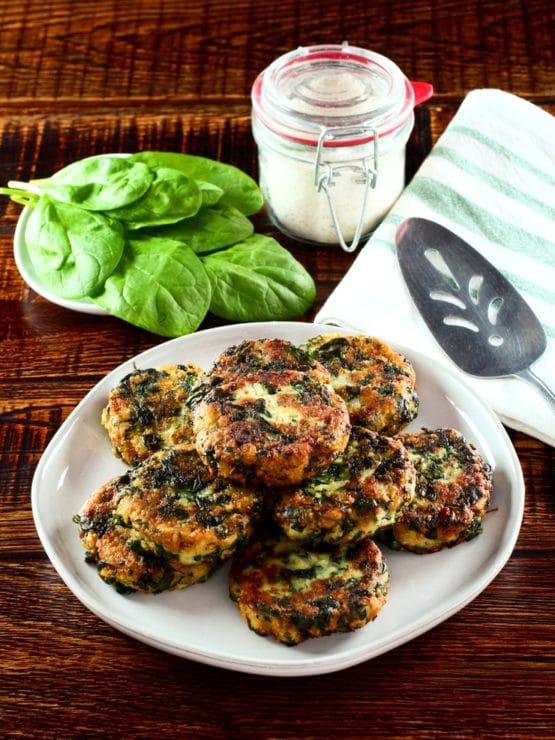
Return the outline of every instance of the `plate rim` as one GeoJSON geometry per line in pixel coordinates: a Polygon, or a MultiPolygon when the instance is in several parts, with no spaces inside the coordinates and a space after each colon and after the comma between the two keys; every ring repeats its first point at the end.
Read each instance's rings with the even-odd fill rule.
{"type": "Polygon", "coordinates": [[[274,336],[277,332],[303,329],[323,333],[340,332],[346,334],[364,333],[339,326],[306,322],[286,322],[275,321],[235,324],[210,328],[159,343],[122,362],[101,379],[86,393],[57,430],[44,450],[34,472],[31,489],[31,497],[33,520],[42,545],[56,572],[71,592],[89,611],[119,631],[133,638],[169,653],[205,664],[251,674],[279,676],[296,676],[319,675],[344,669],[371,659],[396,648],[430,630],[463,608],[485,590],[503,568],[512,554],[519,534],[523,516],[525,490],[522,469],[511,441],[497,416],[475,393],[462,378],[445,365],[414,349],[405,347],[385,338],[384,340],[400,351],[438,366],[470,395],[495,426],[510,463],[510,502],[515,511],[507,520],[513,525],[504,529],[502,546],[493,559],[489,558],[484,574],[461,593],[460,598],[451,601],[442,609],[437,610],[432,621],[424,613],[408,630],[402,626],[370,645],[362,645],[343,656],[313,655],[305,661],[283,660],[276,662],[250,657],[242,659],[178,644],[170,639],[162,640],[151,630],[135,631],[131,621],[115,618],[90,600],[81,585],[67,572],[67,567],[50,542],[39,515],[39,493],[44,469],[64,435],[76,421],[81,410],[91,396],[99,392],[103,385],[110,386],[113,378],[128,368],[174,345],[193,339],[200,341],[237,332],[244,326],[250,331],[257,330],[262,337],[271,330],[274,336]]]}

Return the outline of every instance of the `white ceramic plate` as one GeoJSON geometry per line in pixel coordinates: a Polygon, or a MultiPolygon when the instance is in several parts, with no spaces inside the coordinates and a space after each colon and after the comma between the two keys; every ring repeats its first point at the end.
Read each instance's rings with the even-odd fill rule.
{"type": "Polygon", "coordinates": [[[111,476],[124,472],[124,465],[112,455],[109,441],[99,419],[109,391],[132,368],[191,361],[207,369],[222,350],[247,338],[279,336],[299,344],[314,335],[335,329],[311,324],[281,322],[236,325],[204,331],[160,344],[119,366],[88,393],[57,432],[40,460],[33,480],[32,502],[36,528],[51,562],[76,597],[95,614],[124,633],[170,653],[212,665],[251,673],[284,676],[319,674],[339,670],[377,656],[425,632],[459,610],[480,593],[500,571],[514,548],[523,515],[524,487],[519,462],[508,437],[494,414],[458,379],[436,362],[414,352],[405,352],[415,366],[421,406],[418,418],[408,428],[453,426],[474,442],[494,468],[493,511],[486,516],[482,535],[451,550],[421,556],[383,550],[391,575],[390,598],[376,620],[356,632],[306,641],[297,647],[287,647],[249,631],[228,596],[226,565],[207,582],[188,589],[156,595],[137,594],[122,596],[99,579],[95,567],[85,563],[76,525],[70,520],[90,494],[111,476]]]}

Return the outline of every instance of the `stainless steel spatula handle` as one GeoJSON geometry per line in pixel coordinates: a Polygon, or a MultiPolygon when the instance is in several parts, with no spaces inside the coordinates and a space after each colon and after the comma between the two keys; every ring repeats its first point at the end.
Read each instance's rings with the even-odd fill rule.
{"type": "Polygon", "coordinates": [[[530,368],[526,368],[515,374],[533,385],[542,395],[546,401],[550,404],[553,411],[555,412],[555,394],[540,377],[538,377],[530,368]]]}

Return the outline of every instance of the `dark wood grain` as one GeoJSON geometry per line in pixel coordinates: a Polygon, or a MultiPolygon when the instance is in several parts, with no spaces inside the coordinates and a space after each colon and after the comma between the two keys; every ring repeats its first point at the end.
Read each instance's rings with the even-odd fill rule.
{"type": "MultiPolygon", "coordinates": [[[[509,430],[527,482],[525,514],[516,548],[504,569],[477,599],[433,630],[386,654],[340,673],[307,678],[281,679],[234,673],[178,658],[135,641],[96,618],[69,592],[46,557],[33,523],[30,493],[34,470],[48,442],[86,392],[122,361],[159,343],[161,338],[113,319],[73,313],[45,301],[23,284],[12,258],[12,238],[20,208],[4,198],[0,205],[0,734],[6,737],[59,738],[117,737],[266,738],[542,738],[555,737],[554,687],[555,450],[524,434],[509,430]]],[[[45,176],[69,162],[91,154],[157,148],[201,154],[230,162],[256,175],[256,154],[250,130],[250,88],[257,73],[278,55],[299,45],[343,41],[371,48],[394,59],[410,78],[433,82],[436,96],[419,109],[408,151],[409,178],[456,111],[466,92],[477,87],[497,87],[517,93],[555,114],[555,21],[550,0],[512,0],[463,3],[452,0],[378,0],[374,3],[288,0],[119,1],[3,0],[0,30],[0,159],[2,180],[45,176]]],[[[310,247],[279,237],[316,278],[316,303],[303,319],[310,321],[354,259],[337,248],[310,247]]],[[[274,233],[263,213],[256,218],[259,231],[274,233]]],[[[201,328],[222,324],[212,317],[201,328]]]]}
{"type": "Polygon", "coordinates": [[[551,4],[542,0],[483,0],[478,3],[459,3],[452,0],[400,0],[374,3],[247,0],[177,3],[170,0],[125,2],[97,0],[93,3],[50,2],[39,3],[4,0],[4,22],[0,37],[4,73],[0,77],[0,97],[21,107],[19,101],[34,110],[41,99],[76,108],[82,100],[125,107],[150,102],[184,104],[188,101],[246,101],[256,73],[279,55],[301,44],[336,43],[347,38],[351,44],[369,47],[392,58],[412,79],[433,80],[439,95],[460,95],[475,87],[498,86],[521,94],[543,97],[553,91],[553,21],[551,4]]]}

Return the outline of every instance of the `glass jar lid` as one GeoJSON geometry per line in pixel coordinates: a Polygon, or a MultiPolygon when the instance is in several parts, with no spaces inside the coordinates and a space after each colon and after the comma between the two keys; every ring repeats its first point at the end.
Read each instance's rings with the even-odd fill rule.
{"type": "Polygon", "coordinates": [[[260,121],[269,129],[278,135],[303,144],[316,145],[325,130],[344,131],[344,136],[335,137],[323,145],[352,145],[372,140],[375,136],[384,137],[400,128],[411,115],[416,100],[412,85],[395,63],[380,54],[343,43],[339,45],[324,45],[301,47],[278,58],[257,77],[252,90],[253,111],[260,121]]]}

